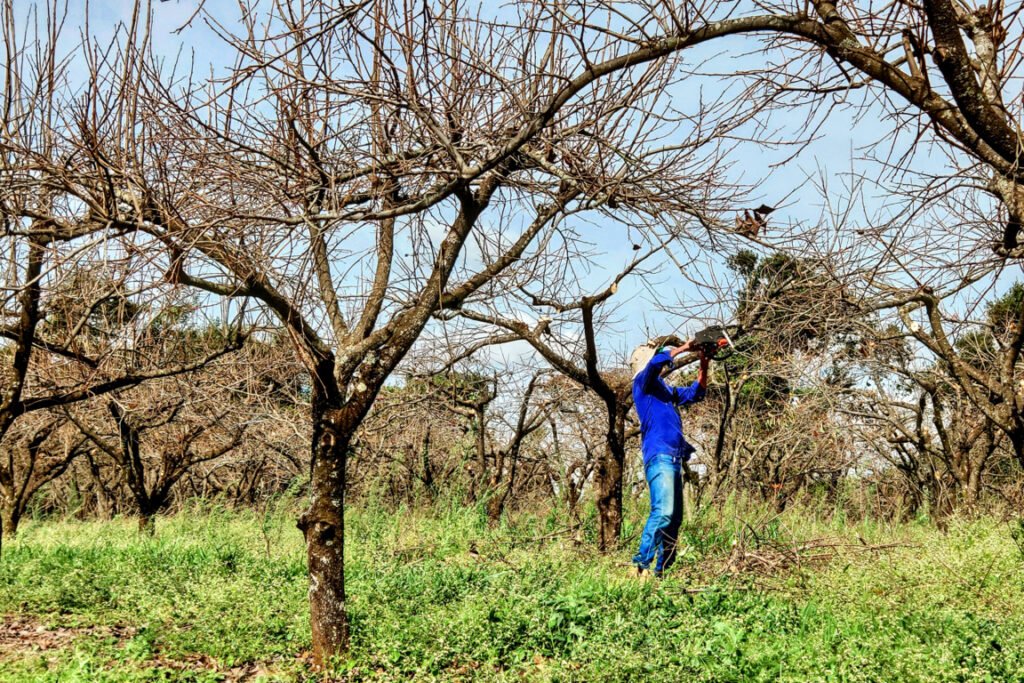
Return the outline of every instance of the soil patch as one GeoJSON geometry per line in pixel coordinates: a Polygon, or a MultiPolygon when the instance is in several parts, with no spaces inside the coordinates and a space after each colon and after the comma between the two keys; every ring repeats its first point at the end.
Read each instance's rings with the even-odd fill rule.
{"type": "MultiPolygon", "coordinates": [[[[53,652],[69,646],[77,639],[86,636],[113,637],[121,644],[138,634],[138,628],[123,626],[107,626],[75,627],[47,626],[36,617],[17,615],[0,615],[0,663],[53,652]]],[[[250,681],[267,672],[263,666],[254,663],[230,668],[219,667],[215,660],[205,655],[189,655],[182,659],[170,659],[158,654],[151,660],[139,662],[140,666],[150,666],[178,671],[215,671],[222,674],[226,683],[250,681]]]]}
{"type": "Polygon", "coordinates": [[[67,646],[75,639],[84,635],[114,636],[120,639],[133,637],[137,629],[126,627],[95,627],[79,628],[47,626],[34,617],[18,615],[3,615],[0,619],[0,661],[23,657],[27,655],[53,651],[67,646]]]}

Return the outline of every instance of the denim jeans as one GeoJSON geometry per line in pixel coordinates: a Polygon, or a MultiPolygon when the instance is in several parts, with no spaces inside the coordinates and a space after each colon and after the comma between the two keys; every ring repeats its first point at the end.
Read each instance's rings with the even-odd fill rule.
{"type": "Polygon", "coordinates": [[[633,558],[633,564],[646,570],[657,556],[654,572],[659,574],[674,562],[677,536],[683,515],[682,474],[681,458],[675,455],[660,454],[653,457],[645,467],[645,473],[650,492],[650,514],[642,533],[639,550],[633,558]]]}

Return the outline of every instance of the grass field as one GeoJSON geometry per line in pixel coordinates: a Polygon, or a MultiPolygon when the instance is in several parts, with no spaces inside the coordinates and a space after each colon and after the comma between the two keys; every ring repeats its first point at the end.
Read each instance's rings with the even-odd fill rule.
{"type": "MultiPolygon", "coordinates": [[[[1024,555],[1005,522],[954,520],[944,534],[928,524],[849,524],[809,510],[793,510],[776,519],[764,513],[710,514],[685,527],[685,549],[670,578],[645,584],[627,576],[631,547],[604,557],[572,542],[557,516],[523,515],[494,530],[488,529],[478,508],[417,510],[354,510],[348,517],[348,586],[353,635],[351,659],[338,664],[333,680],[656,681],[1024,681],[1024,555]]],[[[292,510],[283,505],[267,514],[208,508],[159,519],[155,538],[138,536],[132,519],[103,523],[28,521],[0,559],[0,681],[140,681],[321,680],[309,669],[303,548],[292,510]]],[[[635,533],[643,515],[634,509],[626,535],[635,533]]]]}

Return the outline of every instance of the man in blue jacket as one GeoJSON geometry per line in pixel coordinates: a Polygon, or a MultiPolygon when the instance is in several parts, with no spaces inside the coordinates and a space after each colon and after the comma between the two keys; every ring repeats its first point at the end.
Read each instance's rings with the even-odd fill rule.
{"type": "Polygon", "coordinates": [[[706,393],[709,360],[699,345],[689,341],[679,346],[655,348],[650,345],[638,347],[631,358],[634,403],[640,422],[644,470],[650,493],[650,514],[642,533],[639,550],[633,560],[641,577],[649,576],[651,562],[656,559],[652,575],[658,578],[675,560],[676,540],[683,514],[682,477],[683,465],[695,450],[684,438],[678,407],[703,400],[706,393]],[[662,378],[662,373],[676,357],[692,350],[697,352],[700,362],[697,380],[685,387],[670,387],[662,378]]]}

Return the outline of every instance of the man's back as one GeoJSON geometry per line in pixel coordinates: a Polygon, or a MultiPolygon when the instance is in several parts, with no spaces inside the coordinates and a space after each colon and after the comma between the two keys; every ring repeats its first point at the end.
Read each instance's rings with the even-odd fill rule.
{"type": "Polygon", "coordinates": [[[679,455],[684,460],[689,458],[694,449],[686,441],[683,435],[681,420],[677,407],[703,399],[706,391],[697,380],[687,387],[669,387],[661,377],[661,372],[671,361],[672,357],[666,349],[654,355],[643,369],[633,379],[633,395],[635,407],[640,420],[643,457],[645,465],[657,454],[679,455]]]}

